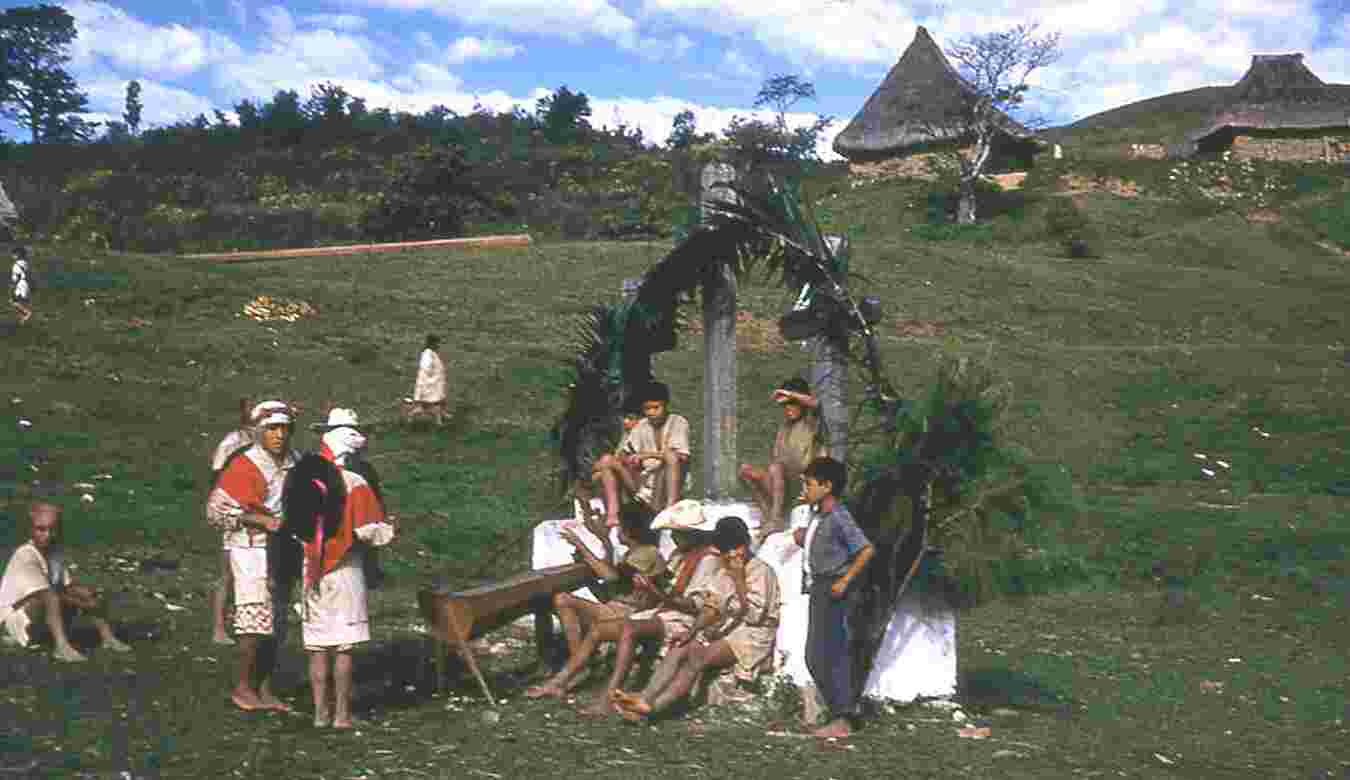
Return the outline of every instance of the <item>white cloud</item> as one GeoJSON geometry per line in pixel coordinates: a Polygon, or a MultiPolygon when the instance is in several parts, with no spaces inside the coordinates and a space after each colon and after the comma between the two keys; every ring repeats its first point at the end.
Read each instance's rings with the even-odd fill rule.
{"type": "Polygon", "coordinates": [[[309,26],[348,32],[358,32],[367,28],[367,20],[363,17],[351,14],[320,14],[309,14],[301,17],[301,21],[309,26]]]}
{"type": "Polygon", "coordinates": [[[523,51],[521,46],[504,42],[500,40],[491,38],[483,39],[471,35],[454,40],[446,49],[446,61],[451,64],[460,64],[472,60],[508,59],[523,51]]]}
{"type": "Polygon", "coordinates": [[[556,37],[578,43],[588,37],[608,39],[627,49],[633,48],[638,42],[636,22],[608,0],[477,0],[470,2],[455,0],[352,0],[362,5],[408,11],[427,11],[471,25],[517,33],[525,33],[556,37]]]}
{"type": "Polygon", "coordinates": [[[97,0],[73,0],[64,6],[74,19],[79,34],[71,47],[72,69],[98,72],[100,61],[119,69],[128,71],[181,76],[192,73],[212,64],[239,55],[239,47],[227,37],[209,31],[200,32],[175,24],[162,26],[150,25],[131,16],[122,10],[97,0]]]}

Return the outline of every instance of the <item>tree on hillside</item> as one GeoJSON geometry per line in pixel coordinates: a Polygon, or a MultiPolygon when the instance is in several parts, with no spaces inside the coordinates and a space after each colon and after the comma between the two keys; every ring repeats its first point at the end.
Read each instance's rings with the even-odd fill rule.
{"type": "Polygon", "coordinates": [[[777,124],[780,130],[785,133],[787,129],[785,115],[792,106],[804,99],[815,100],[817,96],[813,83],[791,74],[776,74],[763,82],[754,102],[756,109],[771,105],[777,113],[777,124]]]}
{"type": "Polygon", "coordinates": [[[1057,61],[1060,57],[1058,32],[1038,37],[1036,24],[1022,24],[1005,31],[967,37],[952,46],[947,53],[968,88],[960,101],[956,101],[937,118],[928,122],[933,137],[953,137],[971,140],[973,147],[971,154],[954,153],[960,172],[958,222],[972,225],[976,220],[976,184],[982,174],[1000,135],[1010,132],[1025,132],[1025,128],[1013,121],[1011,116],[1021,111],[1032,73],[1057,61]]]}
{"type": "Polygon", "coordinates": [[[757,108],[772,107],[777,115],[773,123],[735,116],[723,131],[733,150],[737,164],[745,174],[766,162],[777,161],[792,161],[800,163],[818,162],[817,141],[819,136],[833,121],[832,117],[821,117],[808,126],[789,129],[785,115],[798,101],[816,98],[814,84],[795,75],[781,74],[765,79],[753,103],[757,108]]]}
{"type": "Polygon", "coordinates": [[[328,82],[310,87],[310,97],[305,104],[302,112],[312,125],[330,125],[340,122],[346,118],[348,105],[353,98],[342,86],[328,82]]]}
{"type": "Polygon", "coordinates": [[[142,116],[143,105],[140,99],[141,91],[141,86],[138,81],[132,80],[126,85],[125,107],[123,119],[127,129],[133,136],[139,133],[142,116]]]}
{"type": "Polygon", "coordinates": [[[590,130],[589,118],[592,113],[588,96],[583,92],[572,92],[563,84],[551,95],[541,98],[537,101],[535,117],[542,129],[545,137],[550,143],[562,145],[578,141],[584,133],[590,130]]]}
{"type": "Polygon", "coordinates": [[[696,119],[693,111],[687,109],[678,113],[674,118],[671,132],[666,142],[667,146],[672,149],[685,149],[694,145],[711,142],[716,137],[711,133],[698,134],[696,119]]]}
{"type": "Polygon", "coordinates": [[[63,66],[69,61],[68,46],[78,37],[73,18],[63,8],[47,5],[7,9],[0,17],[0,112],[30,129],[33,143],[47,141],[88,140],[95,126],[76,116],[86,111],[89,100],[63,66]]]}

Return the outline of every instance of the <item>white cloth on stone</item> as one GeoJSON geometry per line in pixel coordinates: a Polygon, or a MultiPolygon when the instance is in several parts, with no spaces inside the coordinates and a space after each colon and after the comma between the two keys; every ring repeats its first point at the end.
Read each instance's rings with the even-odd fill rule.
{"type": "Polygon", "coordinates": [[[864,697],[890,702],[907,703],[918,698],[938,698],[955,695],[957,682],[956,611],[940,600],[910,591],[902,597],[892,617],[863,691],[864,697]]]}
{"type": "MultiPolygon", "coordinates": [[[[583,523],[580,501],[574,501],[574,514],[572,518],[549,520],[539,523],[533,531],[531,550],[531,568],[535,570],[574,563],[574,545],[562,538],[560,532],[565,528],[571,528],[596,557],[603,559],[605,555],[603,542],[583,523]]],[[[616,560],[622,559],[628,548],[620,542],[617,528],[610,528],[610,540],[616,560]]],[[[600,601],[588,586],[572,591],[577,597],[592,601],[600,601]]],[[[604,513],[604,504],[597,498],[591,500],[591,509],[604,513]]]]}

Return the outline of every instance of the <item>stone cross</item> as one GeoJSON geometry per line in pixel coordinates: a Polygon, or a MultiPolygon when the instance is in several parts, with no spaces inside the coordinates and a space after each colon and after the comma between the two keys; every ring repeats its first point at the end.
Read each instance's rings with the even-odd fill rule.
{"type": "MultiPolygon", "coordinates": [[[[845,462],[847,457],[849,416],[848,405],[848,378],[846,354],[825,334],[812,337],[808,342],[811,358],[808,381],[819,402],[819,415],[829,430],[829,453],[836,461],[845,462]]],[[[847,237],[830,235],[824,237],[832,252],[840,262],[840,269],[846,272],[849,252],[849,243],[847,237]]],[[[840,278],[841,284],[846,284],[846,279],[840,278]]]]}
{"type": "MultiPolygon", "coordinates": [[[[737,283],[734,269],[720,264],[703,281],[704,369],[702,460],[705,498],[714,501],[730,499],[737,489],[737,364],[736,341],[737,283]]],[[[701,215],[705,224],[710,216],[707,204],[712,198],[734,200],[736,195],[724,185],[735,181],[735,169],[726,163],[709,163],[702,171],[701,215]]]]}

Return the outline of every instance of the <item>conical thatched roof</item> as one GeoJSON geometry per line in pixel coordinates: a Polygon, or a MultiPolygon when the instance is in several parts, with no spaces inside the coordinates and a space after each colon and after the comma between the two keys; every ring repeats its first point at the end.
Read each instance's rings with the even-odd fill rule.
{"type": "MultiPolygon", "coordinates": [[[[832,143],[837,153],[854,160],[900,155],[916,146],[958,140],[961,133],[950,119],[973,97],[973,90],[958,73],[924,27],[919,26],[912,42],[859,112],[832,143]]],[[[1030,131],[1001,114],[1006,123],[1003,129],[1012,137],[1023,138],[1031,135],[1030,131]]]]}
{"type": "Polygon", "coordinates": [[[1253,55],[1251,66],[1245,75],[1229,89],[1228,101],[1203,124],[1188,136],[1188,140],[1196,142],[1229,128],[1275,129],[1302,130],[1350,126],[1350,87],[1324,83],[1304,63],[1302,54],[1278,55],[1253,55]]]}

